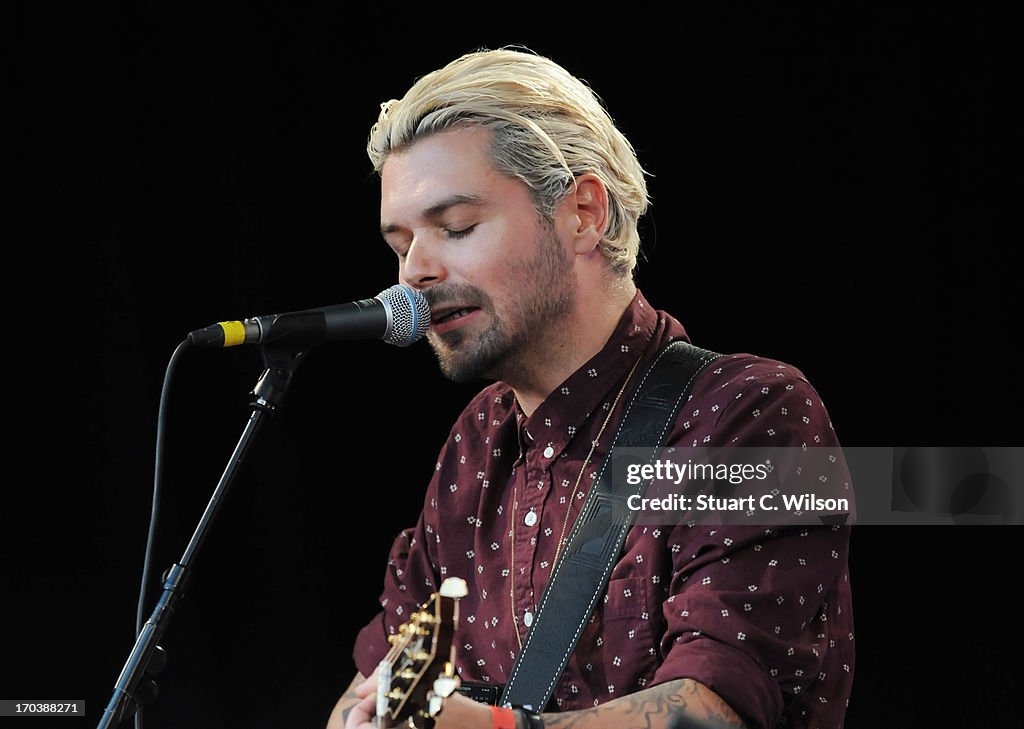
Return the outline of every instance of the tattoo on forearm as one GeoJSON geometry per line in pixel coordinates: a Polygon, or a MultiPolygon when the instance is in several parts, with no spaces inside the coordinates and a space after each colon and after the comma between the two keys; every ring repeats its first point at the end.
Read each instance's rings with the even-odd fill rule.
{"type": "Polygon", "coordinates": [[[341,713],[343,723],[347,723],[348,717],[355,706],[359,703],[359,699],[352,688],[351,688],[342,695],[339,703],[346,702],[346,705],[342,708],[341,713]]]}
{"type": "Polygon", "coordinates": [[[688,679],[681,679],[628,695],[592,709],[544,715],[545,726],[551,729],[586,729],[599,726],[614,726],[623,729],[744,729],[744,725],[735,712],[718,696],[700,684],[688,679]]]}

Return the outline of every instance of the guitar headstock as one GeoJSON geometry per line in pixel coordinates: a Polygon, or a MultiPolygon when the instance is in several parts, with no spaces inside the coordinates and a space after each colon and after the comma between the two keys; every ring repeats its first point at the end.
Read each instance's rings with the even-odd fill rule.
{"type": "Polygon", "coordinates": [[[447,578],[436,593],[401,626],[398,633],[388,637],[393,647],[378,666],[377,725],[383,729],[404,725],[418,729],[432,729],[441,697],[449,695],[455,686],[453,635],[458,622],[458,601],[467,594],[467,584],[460,578],[447,578]]]}

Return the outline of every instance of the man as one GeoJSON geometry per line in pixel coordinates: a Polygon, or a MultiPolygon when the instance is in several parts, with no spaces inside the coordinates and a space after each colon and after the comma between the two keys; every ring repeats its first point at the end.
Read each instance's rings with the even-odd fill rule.
{"type": "MultiPolygon", "coordinates": [[[[388,649],[388,639],[448,576],[462,577],[469,583],[455,639],[459,677],[464,682],[503,685],[526,640],[549,577],[606,457],[629,398],[662,347],[687,335],[679,321],[650,305],[632,281],[639,243],[637,222],[649,203],[643,171],[632,148],[589,88],[552,61],[528,52],[504,49],[469,54],[418,81],[403,98],[384,105],[367,147],[381,182],[381,232],[399,259],[399,281],[424,293],[433,310],[429,340],[445,374],[456,381],[493,380],[466,406],[443,448],[417,524],[396,539],[386,571],[381,613],[359,633],[354,653],[358,674],[328,720],[329,729],[372,726],[376,685],[375,668],[388,649]]],[[[545,726],[552,727],[673,727],[704,719],[731,726],[841,727],[852,680],[853,640],[845,526],[766,529],[762,526],[653,525],[636,523],[628,535],[603,598],[583,630],[542,717],[487,706],[457,694],[444,699],[437,729],[545,726]]],[[[700,375],[667,438],[672,445],[805,447],[838,445],[819,395],[796,367],[741,353],[722,357],[700,375]]]]}

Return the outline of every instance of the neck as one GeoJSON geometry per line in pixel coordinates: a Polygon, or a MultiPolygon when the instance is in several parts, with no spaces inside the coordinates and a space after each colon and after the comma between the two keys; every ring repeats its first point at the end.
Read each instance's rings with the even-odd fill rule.
{"type": "Polygon", "coordinates": [[[636,287],[630,278],[612,280],[607,286],[580,293],[578,304],[566,320],[552,326],[552,335],[538,345],[527,361],[520,361],[517,370],[513,375],[503,378],[513,389],[520,407],[527,416],[531,415],[544,400],[572,374],[603,349],[636,294],[636,287]]]}

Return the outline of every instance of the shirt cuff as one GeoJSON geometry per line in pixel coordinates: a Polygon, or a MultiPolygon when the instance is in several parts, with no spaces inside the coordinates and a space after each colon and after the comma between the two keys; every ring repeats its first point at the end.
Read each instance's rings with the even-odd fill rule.
{"type": "Polygon", "coordinates": [[[774,727],[783,707],[781,693],[777,685],[748,654],[732,646],[707,638],[698,637],[675,645],[655,674],[654,683],[661,683],[681,679],[691,679],[708,687],[723,699],[744,721],[749,729],[770,729],[774,727]]]}
{"type": "Polygon", "coordinates": [[[358,633],[353,650],[353,659],[358,670],[365,677],[369,677],[387,653],[390,648],[387,638],[387,633],[384,622],[384,613],[380,612],[358,633]]]}

